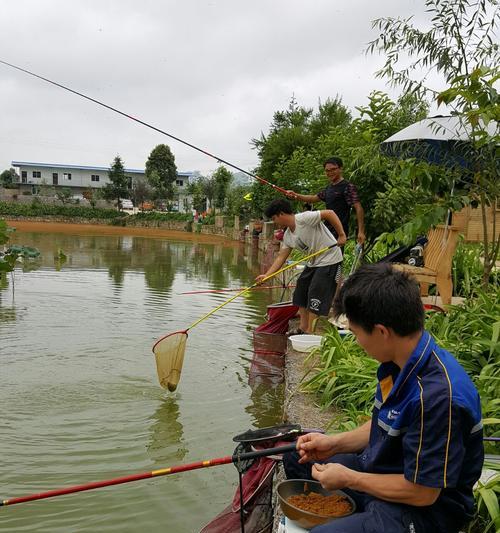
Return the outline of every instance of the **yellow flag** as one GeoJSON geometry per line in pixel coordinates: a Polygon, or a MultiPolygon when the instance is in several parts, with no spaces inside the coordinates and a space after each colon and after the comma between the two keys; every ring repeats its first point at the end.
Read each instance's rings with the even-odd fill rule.
{"type": "Polygon", "coordinates": [[[248,201],[252,201],[253,197],[253,194],[251,193],[247,193],[243,198],[248,201]]]}

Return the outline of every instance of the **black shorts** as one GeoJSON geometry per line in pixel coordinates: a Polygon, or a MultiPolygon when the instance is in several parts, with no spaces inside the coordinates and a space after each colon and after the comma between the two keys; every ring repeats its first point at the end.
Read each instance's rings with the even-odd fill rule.
{"type": "Polygon", "coordinates": [[[296,285],[293,297],[293,304],[306,309],[317,315],[328,316],[337,285],[337,273],[340,271],[341,263],[317,267],[306,267],[298,279],[296,285]]]}

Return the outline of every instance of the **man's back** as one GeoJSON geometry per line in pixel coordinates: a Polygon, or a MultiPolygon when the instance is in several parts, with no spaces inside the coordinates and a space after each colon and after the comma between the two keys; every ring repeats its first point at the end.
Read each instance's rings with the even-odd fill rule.
{"type": "Polygon", "coordinates": [[[400,373],[393,363],[381,365],[378,372],[380,380],[374,407],[370,444],[363,454],[366,458],[363,462],[367,471],[390,473],[403,473],[407,480],[429,487],[441,488],[441,493],[436,502],[429,509],[435,522],[441,525],[443,531],[461,524],[472,514],[474,503],[471,488],[480,476],[484,457],[482,437],[481,409],[479,396],[470,378],[452,355],[438,346],[430,335],[424,332],[418,346],[400,373]],[[390,392],[384,394],[384,385],[388,380],[393,382],[390,392]]]}

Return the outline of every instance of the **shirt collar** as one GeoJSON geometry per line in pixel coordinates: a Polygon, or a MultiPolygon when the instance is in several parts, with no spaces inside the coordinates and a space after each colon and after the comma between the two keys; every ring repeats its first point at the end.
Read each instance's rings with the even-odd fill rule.
{"type": "Polygon", "coordinates": [[[393,378],[394,384],[390,394],[398,393],[409,379],[413,378],[421,367],[427,360],[433,348],[434,344],[432,337],[428,332],[423,331],[420,340],[405,365],[401,370],[393,363],[382,363],[377,372],[379,381],[381,381],[389,375],[393,378]]]}

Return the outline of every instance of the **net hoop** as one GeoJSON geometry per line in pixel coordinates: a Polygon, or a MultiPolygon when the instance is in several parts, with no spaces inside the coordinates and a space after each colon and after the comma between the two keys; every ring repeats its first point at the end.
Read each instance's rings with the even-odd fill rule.
{"type": "Polygon", "coordinates": [[[171,392],[175,391],[179,382],[182,369],[188,334],[186,330],[174,332],[164,336],[157,340],[153,346],[152,350],[155,356],[158,378],[161,386],[171,392]]]}

